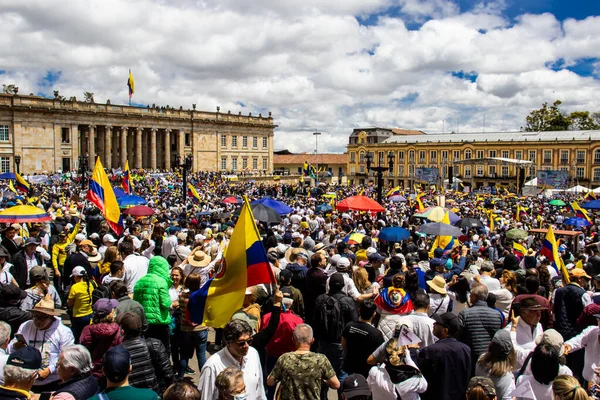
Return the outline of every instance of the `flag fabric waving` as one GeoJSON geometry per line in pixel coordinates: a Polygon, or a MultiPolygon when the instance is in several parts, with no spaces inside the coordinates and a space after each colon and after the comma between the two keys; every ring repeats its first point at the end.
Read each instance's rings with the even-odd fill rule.
{"type": "Polygon", "coordinates": [[[558,250],[558,246],[553,231],[552,226],[549,226],[546,236],[542,243],[542,246],[540,250],[540,254],[546,257],[558,273],[562,273],[564,283],[566,284],[570,282],[569,275],[566,269],[564,262],[560,256],[558,250]]]}
{"type": "Polygon", "coordinates": [[[188,192],[188,196],[190,196],[192,197],[199,202],[200,202],[200,197],[198,193],[191,183],[188,183],[187,192],[188,192]]]}
{"type": "Polygon", "coordinates": [[[15,173],[15,178],[16,176],[15,183],[15,187],[17,191],[25,193],[28,193],[30,189],[30,185],[19,173],[15,173]]]}
{"type": "Polygon", "coordinates": [[[129,74],[127,82],[128,89],[129,93],[129,98],[131,102],[132,95],[134,94],[135,90],[135,86],[134,79],[130,68],[129,70],[129,74]]]}
{"type": "Polygon", "coordinates": [[[527,250],[524,246],[519,243],[515,241],[514,243],[513,241],[513,254],[520,260],[524,257],[527,252],[527,250]]]}
{"type": "Polygon", "coordinates": [[[13,181],[14,180],[10,179],[8,185],[8,186],[10,190],[11,191],[16,194],[18,194],[18,193],[14,186],[13,181]]]}
{"type": "Polygon", "coordinates": [[[244,202],[224,257],[224,263],[217,275],[210,279],[197,291],[190,296],[188,308],[190,315],[190,319],[194,322],[217,328],[224,327],[234,313],[242,307],[246,288],[254,285],[275,283],[275,278],[271,269],[248,199],[244,196],[244,202]]]}
{"type": "Polygon", "coordinates": [[[576,201],[573,201],[570,205],[571,210],[575,213],[576,217],[580,218],[584,218],[588,223],[592,224],[592,221],[588,215],[587,211],[581,208],[576,201]]]}
{"type": "Polygon", "coordinates": [[[416,195],[416,201],[418,205],[418,210],[419,212],[423,212],[425,208],[421,200],[421,197],[425,194],[421,194],[421,193],[416,195]]]}
{"type": "Polygon", "coordinates": [[[396,186],[388,191],[386,195],[388,197],[395,195],[401,195],[401,193],[402,191],[400,186],[396,186]]]}
{"type": "Polygon", "coordinates": [[[126,194],[131,194],[133,191],[133,187],[129,165],[127,160],[126,162],[123,173],[122,182],[122,186],[126,194]]]}
{"type": "Polygon", "coordinates": [[[119,235],[122,233],[123,227],[122,218],[117,200],[110,182],[105,172],[99,157],[98,156],[89,184],[89,189],[86,195],[86,199],[89,200],[98,207],[105,218],[107,223],[112,230],[119,235]]]}

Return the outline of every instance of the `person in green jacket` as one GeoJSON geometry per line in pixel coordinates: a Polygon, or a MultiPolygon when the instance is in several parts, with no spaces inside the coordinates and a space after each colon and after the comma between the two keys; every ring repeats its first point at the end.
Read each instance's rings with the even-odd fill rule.
{"type": "Polygon", "coordinates": [[[169,265],[166,259],[160,256],[153,256],[149,263],[148,273],[138,280],[134,288],[134,294],[133,299],[141,304],[144,310],[147,319],[148,327],[144,337],[155,338],[161,341],[167,350],[168,355],[170,352],[170,336],[169,325],[171,321],[171,316],[170,311],[171,301],[169,293],[169,289],[172,284],[170,277],[169,265]]]}

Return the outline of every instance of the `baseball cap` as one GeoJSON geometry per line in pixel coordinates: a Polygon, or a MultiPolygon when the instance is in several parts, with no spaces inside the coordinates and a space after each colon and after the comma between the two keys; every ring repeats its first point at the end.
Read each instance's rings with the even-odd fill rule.
{"type": "Polygon", "coordinates": [[[507,357],[509,355],[513,348],[512,342],[510,337],[510,333],[505,330],[501,329],[502,330],[497,331],[492,340],[490,346],[490,351],[494,354],[502,355],[507,357]]]}
{"type": "Polygon", "coordinates": [[[100,298],[94,303],[93,308],[94,313],[99,317],[104,317],[110,314],[118,305],[118,301],[114,299],[100,298]]]}
{"type": "Polygon", "coordinates": [[[40,243],[40,242],[37,238],[33,237],[29,237],[25,242],[25,246],[32,244],[39,245],[40,243]]]}
{"type": "Polygon", "coordinates": [[[83,276],[87,275],[87,273],[84,267],[80,266],[76,266],[72,271],[71,277],[76,276],[83,276]]]}
{"type": "Polygon", "coordinates": [[[84,234],[80,233],[75,236],[75,241],[79,241],[80,242],[86,240],[86,236],[84,234]]]}
{"type": "Polygon", "coordinates": [[[98,239],[99,237],[98,233],[95,232],[93,233],[89,236],[91,240],[92,239],[98,239]]]}
{"type": "Polygon", "coordinates": [[[583,269],[579,268],[575,268],[571,270],[570,269],[569,273],[571,276],[576,277],[583,277],[588,279],[592,279],[591,278],[583,269]]]}
{"type": "Polygon", "coordinates": [[[450,312],[448,312],[441,314],[433,314],[432,319],[437,323],[447,328],[451,335],[455,334],[460,329],[460,325],[458,317],[454,314],[450,312]]]}
{"type": "Polygon", "coordinates": [[[134,332],[141,333],[142,331],[142,321],[139,315],[133,312],[128,312],[120,314],[117,319],[117,322],[122,328],[125,333],[136,333],[134,332]]]}
{"type": "Polygon", "coordinates": [[[96,246],[91,240],[87,239],[80,241],[80,246],[84,246],[87,245],[92,247],[96,247],[96,246]]]}
{"type": "Polygon", "coordinates": [[[114,243],[118,241],[110,234],[105,234],[103,237],[103,242],[109,242],[114,243]]]}
{"type": "Polygon", "coordinates": [[[559,332],[554,329],[547,329],[543,333],[537,337],[535,341],[536,345],[542,344],[548,344],[555,348],[559,351],[559,356],[562,356],[564,353],[564,347],[563,349],[564,340],[562,336],[559,332]]]}
{"type": "Polygon", "coordinates": [[[102,363],[104,373],[108,381],[113,382],[121,382],[125,380],[129,373],[131,362],[131,357],[129,352],[122,344],[109,349],[104,355],[103,364],[102,363]]]}
{"type": "Polygon", "coordinates": [[[34,347],[30,346],[27,346],[12,352],[7,359],[6,364],[26,369],[32,370],[36,370],[40,369],[42,362],[41,352],[34,347]]]}
{"type": "Polygon", "coordinates": [[[337,269],[343,271],[344,271],[350,267],[350,261],[348,258],[344,257],[340,257],[337,262],[337,269]]]}
{"type": "Polygon", "coordinates": [[[298,232],[293,232],[291,236],[292,238],[293,239],[298,238],[302,238],[302,235],[298,232]]]}
{"type": "Polygon", "coordinates": [[[31,282],[35,282],[43,280],[48,279],[48,275],[45,267],[39,266],[35,266],[30,269],[29,274],[29,278],[31,282]]]}
{"type": "Polygon", "coordinates": [[[384,261],[385,259],[386,258],[382,256],[378,253],[374,253],[368,256],[368,260],[371,262],[375,262],[384,261]]]}
{"type": "Polygon", "coordinates": [[[343,394],[346,399],[350,399],[359,396],[371,396],[371,391],[365,378],[360,374],[350,374],[345,380],[342,389],[343,394]]]}
{"type": "Polygon", "coordinates": [[[478,376],[474,376],[469,382],[467,390],[467,395],[476,387],[481,387],[485,393],[486,396],[491,397],[495,397],[496,393],[494,385],[491,379],[486,377],[478,376]]]}

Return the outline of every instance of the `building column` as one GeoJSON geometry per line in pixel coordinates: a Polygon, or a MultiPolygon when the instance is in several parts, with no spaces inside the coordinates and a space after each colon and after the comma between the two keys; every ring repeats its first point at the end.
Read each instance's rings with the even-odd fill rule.
{"type": "Polygon", "coordinates": [[[185,132],[182,128],[178,130],[177,141],[177,151],[183,163],[183,161],[185,157],[185,151],[184,153],[185,143],[185,132]]]}
{"type": "Polygon", "coordinates": [[[120,147],[121,147],[120,161],[121,165],[120,166],[121,168],[125,168],[125,166],[127,159],[127,141],[128,127],[121,127],[121,143],[120,147]]]}
{"type": "Polygon", "coordinates": [[[112,168],[112,126],[106,126],[105,129],[105,140],[104,153],[105,161],[104,159],[105,164],[104,164],[106,168],[112,168]]]}
{"type": "Polygon", "coordinates": [[[150,165],[151,169],[156,169],[157,167],[157,158],[156,139],[156,135],[157,129],[155,128],[151,128],[151,133],[150,140],[151,138],[150,147],[150,165]]]}
{"type": "Polygon", "coordinates": [[[92,125],[89,125],[88,136],[88,167],[92,169],[93,171],[95,164],[95,130],[96,126],[92,125]]]}
{"type": "Polygon", "coordinates": [[[138,169],[142,168],[142,136],[143,128],[138,127],[136,130],[136,145],[135,152],[136,156],[135,163],[135,167],[138,169]]]}
{"type": "Polygon", "coordinates": [[[164,145],[165,153],[165,165],[164,165],[166,170],[170,170],[171,168],[171,141],[170,137],[171,129],[165,129],[165,147],[164,145]]]}

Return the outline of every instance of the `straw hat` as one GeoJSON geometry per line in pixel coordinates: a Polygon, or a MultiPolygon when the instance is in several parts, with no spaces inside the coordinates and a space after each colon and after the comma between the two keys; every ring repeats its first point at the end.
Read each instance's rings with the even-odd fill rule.
{"type": "Polygon", "coordinates": [[[27,311],[31,311],[43,313],[47,315],[54,316],[58,316],[59,314],[55,311],[55,307],[54,302],[51,297],[48,293],[42,300],[35,305],[32,309],[31,309],[27,311]]]}
{"type": "Polygon", "coordinates": [[[443,277],[439,275],[436,275],[432,280],[428,281],[426,281],[427,285],[434,291],[440,294],[444,295],[448,294],[445,286],[446,283],[443,277]]]}
{"type": "Polygon", "coordinates": [[[196,247],[192,252],[187,258],[187,263],[195,267],[206,267],[211,261],[211,257],[207,254],[199,247],[196,247]]]}

